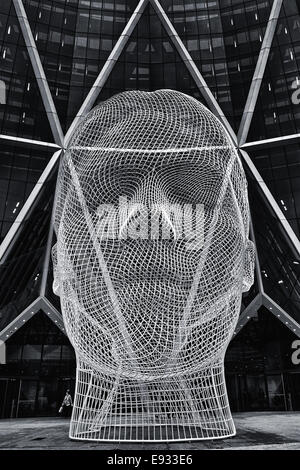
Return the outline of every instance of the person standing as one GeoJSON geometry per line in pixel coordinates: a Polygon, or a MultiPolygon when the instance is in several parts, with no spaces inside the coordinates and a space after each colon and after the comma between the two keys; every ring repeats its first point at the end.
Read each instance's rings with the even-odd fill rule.
{"type": "Polygon", "coordinates": [[[73,403],[72,399],[69,388],[66,392],[66,393],[61,406],[59,410],[59,412],[62,416],[66,417],[70,417],[72,412],[73,403]]]}

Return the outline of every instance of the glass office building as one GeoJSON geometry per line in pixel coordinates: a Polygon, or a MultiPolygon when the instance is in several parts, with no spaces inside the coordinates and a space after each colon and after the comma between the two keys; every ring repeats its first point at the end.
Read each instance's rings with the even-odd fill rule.
{"type": "Polygon", "coordinates": [[[226,126],[240,153],[248,179],[252,221],[251,236],[257,247],[256,279],[253,288],[243,298],[240,319],[226,356],[227,381],[232,409],[238,411],[265,410],[300,410],[300,327],[300,0],[213,0],[201,1],[179,0],[3,0],[0,7],[0,327],[0,338],[6,344],[6,364],[0,364],[0,417],[50,416],[56,414],[66,389],[74,387],[75,371],[74,352],[65,334],[58,298],[52,292],[52,268],[50,252],[55,240],[52,228],[52,211],[58,164],[69,136],[81,117],[98,103],[119,92],[132,89],[149,90],[172,88],[191,95],[211,109],[226,126]]]}

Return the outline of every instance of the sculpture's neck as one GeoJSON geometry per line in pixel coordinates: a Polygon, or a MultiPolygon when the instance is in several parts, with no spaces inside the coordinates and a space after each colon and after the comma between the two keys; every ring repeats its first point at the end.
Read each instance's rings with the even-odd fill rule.
{"type": "Polygon", "coordinates": [[[222,362],[210,366],[195,374],[158,379],[152,382],[140,381],[118,377],[111,377],[92,370],[80,361],[77,366],[77,384],[70,430],[70,437],[75,439],[156,441],[169,440],[211,439],[231,436],[235,434],[235,429],[232,419],[228,402],[222,362]]]}

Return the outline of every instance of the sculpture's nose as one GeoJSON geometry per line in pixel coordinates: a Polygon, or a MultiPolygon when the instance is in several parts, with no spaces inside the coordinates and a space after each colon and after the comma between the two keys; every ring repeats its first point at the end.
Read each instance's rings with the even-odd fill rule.
{"type": "Polygon", "coordinates": [[[126,206],[121,207],[121,221],[119,233],[121,239],[130,236],[130,238],[147,239],[149,238],[154,239],[178,238],[179,234],[176,225],[176,212],[179,212],[179,207],[172,203],[165,185],[155,174],[151,173],[141,183],[131,198],[126,201],[126,206]]]}

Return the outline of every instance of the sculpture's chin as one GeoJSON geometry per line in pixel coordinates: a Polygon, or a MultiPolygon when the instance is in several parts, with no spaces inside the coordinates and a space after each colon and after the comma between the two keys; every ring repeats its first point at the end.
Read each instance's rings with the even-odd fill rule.
{"type": "Polygon", "coordinates": [[[74,346],[85,361],[104,373],[115,376],[120,368],[122,377],[129,379],[135,377],[139,380],[154,380],[162,378],[177,377],[186,373],[197,373],[223,354],[234,328],[240,307],[240,299],[235,288],[223,295],[213,303],[204,302],[200,297],[187,314],[186,309],[188,292],[183,288],[166,282],[160,282],[150,285],[141,282],[135,286],[118,286],[118,298],[123,300],[119,309],[112,310],[107,307],[108,302],[100,302],[100,294],[93,305],[87,298],[79,311],[74,304],[74,319],[80,319],[80,334],[78,334],[76,321],[69,321],[70,327],[75,331],[69,333],[75,337],[74,346]]]}

